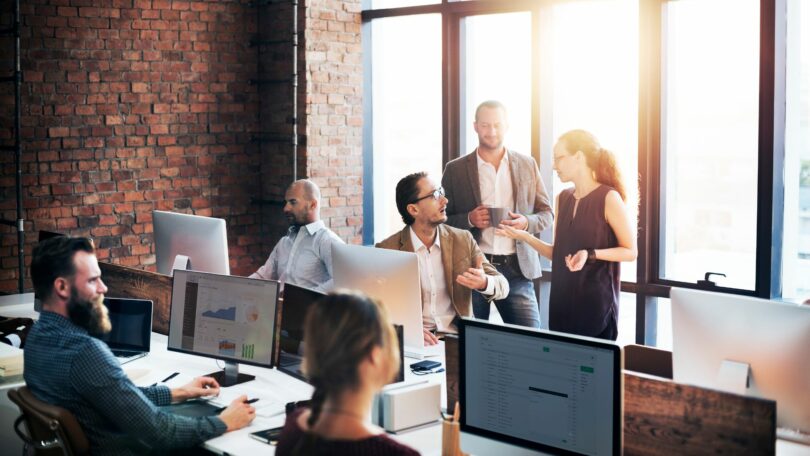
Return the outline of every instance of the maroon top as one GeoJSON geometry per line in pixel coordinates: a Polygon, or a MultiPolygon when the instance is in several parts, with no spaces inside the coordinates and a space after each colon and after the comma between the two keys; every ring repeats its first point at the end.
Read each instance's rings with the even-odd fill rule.
{"type": "Polygon", "coordinates": [[[565,264],[565,256],[584,249],[605,249],[618,246],[618,241],[612,229],[605,219],[605,198],[612,188],[602,184],[580,200],[574,217],[575,200],[573,188],[563,190],[559,195],[552,264],[552,278],[549,308],[549,328],[553,330],[594,337],[600,335],[609,324],[617,322],[620,287],[620,263],[599,260],[592,264],[585,264],[582,270],[572,273],[565,264]]]}
{"type": "Polygon", "coordinates": [[[288,415],[277,446],[275,454],[281,456],[292,455],[300,441],[310,436],[313,447],[307,448],[299,454],[316,455],[333,455],[337,456],[370,455],[415,456],[420,454],[418,452],[393,440],[385,434],[378,435],[358,440],[333,440],[321,438],[303,430],[298,424],[298,418],[306,408],[300,408],[288,415]]]}

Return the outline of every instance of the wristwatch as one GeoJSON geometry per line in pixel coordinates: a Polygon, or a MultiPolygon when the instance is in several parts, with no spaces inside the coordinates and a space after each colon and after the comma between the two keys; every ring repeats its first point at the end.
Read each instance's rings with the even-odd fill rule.
{"type": "Polygon", "coordinates": [[[597,260],[594,249],[587,249],[587,259],[586,263],[588,264],[592,264],[596,262],[597,260]]]}

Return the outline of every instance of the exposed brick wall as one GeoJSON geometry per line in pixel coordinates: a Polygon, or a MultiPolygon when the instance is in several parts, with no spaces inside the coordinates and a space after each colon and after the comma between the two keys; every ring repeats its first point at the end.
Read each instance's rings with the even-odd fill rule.
{"type": "MultiPolygon", "coordinates": [[[[362,51],[360,27],[360,0],[348,1],[300,0],[298,13],[299,33],[298,71],[299,75],[298,102],[298,147],[297,178],[309,177],[320,186],[323,198],[321,214],[327,225],[347,242],[362,243],[362,51]]],[[[293,153],[291,142],[291,85],[287,83],[261,84],[261,127],[266,141],[262,142],[263,170],[263,195],[269,201],[283,201],[285,187],[292,181],[293,153]]],[[[290,80],[292,56],[290,21],[292,17],[291,3],[268,5],[260,10],[260,34],[263,41],[287,41],[268,44],[259,48],[260,76],[264,80],[281,81],[290,80]]],[[[265,229],[270,233],[270,249],[286,227],[278,218],[281,208],[271,204],[264,206],[265,229]]]]}
{"type": "MultiPolygon", "coordinates": [[[[248,46],[256,31],[256,10],[245,0],[178,1],[164,0],[37,0],[22,2],[24,195],[28,261],[39,229],[94,237],[103,260],[154,270],[151,211],[157,209],[221,217],[227,219],[232,271],[236,274],[249,273],[267,257],[258,210],[249,200],[260,193],[260,155],[250,136],[258,129],[259,96],[256,88],[247,82],[257,74],[256,49],[248,46]]],[[[0,291],[16,290],[16,236],[4,227],[0,249],[0,291]]],[[[14,174],[11,154],[3,154],[0,209],[4,218],[15,219],[13,189],[14,174]]],[[[8,143],[12,100],[7,84],[2,89],[2,141],[8,143]]],[[[0,43],[3,58],[8,58],[9,40],[0,43]]]]}
{"type": "MultiPolygon", "coordinates": [[[[268,255],[277,241],[286,231],[288,224],[285,218],[280,217],[286,188],[293,180],[292,120],[293,116],[292,99],[293,88],[292,83],[292,2],[267,4],[257,9],[259,24],[258,39],[264,43],[258,47],[259,79],[267,82],[258,84],[260,99],[260,131],[257,136],[261,150],[261,170],[262,212],[262,223],[264,234],[269,241],[266,245],[265,255],[268,255]]],[[[304,157],[306,140],[298,129],[299,157],[297,177],[301,178],[307,176],[304,157]]],[[[304,106],[299,95],[298,104],[299,118],[302,114],[304,106]]],[[[300,69],[304,57],[303,53],[299,52],[298,56],[300,69]]],[[[299,31],[305,25],[299,20],[299,31]]]]}
{"type": "Polygon", "coordinates": [[[357,244],[362,243],[362,177],[363,173],[362,150],[362,87],[361,0],[308,0],[305,17],[306,23],[303,42],[306,54],[305,68],[306,80],[305,85],[306,111],[304,128],[307,138],[306,156],[308,174],[321,188],[324,199],[322,216],[328,220],[332,229],[347,242],[357,244]]]}
{"type": "MultiPolygon", "coordinates": [[[[284,46],[250,46],[251,40],[290,37],[291,4],[254,6],[247,0],[34,0],[23,2],[23,167],[27,265],[38,231],[47,230],[94,237],[102,260],[154,270],[151,211],[155,209],[222,217],[227,220],[232,273],[246,275],[261,265],[285,229],[280,206],[257,201],[281,201],[292,176],[292,142],[259,140],[291,135],[291,86],[248,83],[252,80],[290,78],[291,48],[284,46]]],[[[362,242],[362,68],[360,34],[360,1],[299,0],[298,177],[312,177],[324,194],[322,217],[347,242],[362,242]]],[[[9,228],[0,228],[0,292],[16,292],[16,237],[9,228]]],[[[14,171],[12,154],[0,154],[0,216],[14,220],[14,171]]],[[[0,87],[0,143],[9,144],[13,98],[8,85],[0,87]]],[[[0,40],[0,58],[10,59],[11,40],[0,40]]]]}

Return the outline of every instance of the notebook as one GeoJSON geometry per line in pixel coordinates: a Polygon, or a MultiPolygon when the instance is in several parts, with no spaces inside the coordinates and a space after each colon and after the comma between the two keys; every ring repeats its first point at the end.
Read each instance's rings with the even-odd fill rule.
{"type": "Polygon", "coordinates": [[[152,327],[153,304],[152,300],[136,299],[113,298],[105,297],[104,304],[108,308],[112,329],[108,334],[103,335],[99,338],[106,343],[119,361],[123,364],[145,356],[149,353],[152,327]]]}

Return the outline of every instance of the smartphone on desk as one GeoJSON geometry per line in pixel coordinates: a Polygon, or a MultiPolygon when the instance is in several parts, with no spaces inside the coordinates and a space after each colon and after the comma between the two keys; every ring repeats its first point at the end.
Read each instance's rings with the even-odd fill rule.
{"type": "Polygon", "coordinates": [[[428,360],[425,360],[410,364],[410,369],[417,372],[428,371],[441,366],[441,363],[439,362],[428,360]]]}
{"type": "Polygon", "coordinates": [[[270,445],[277,445],[283,427],[277,427],[273,428],[264,430],[251,433],[250,437],[270,445]]]}

